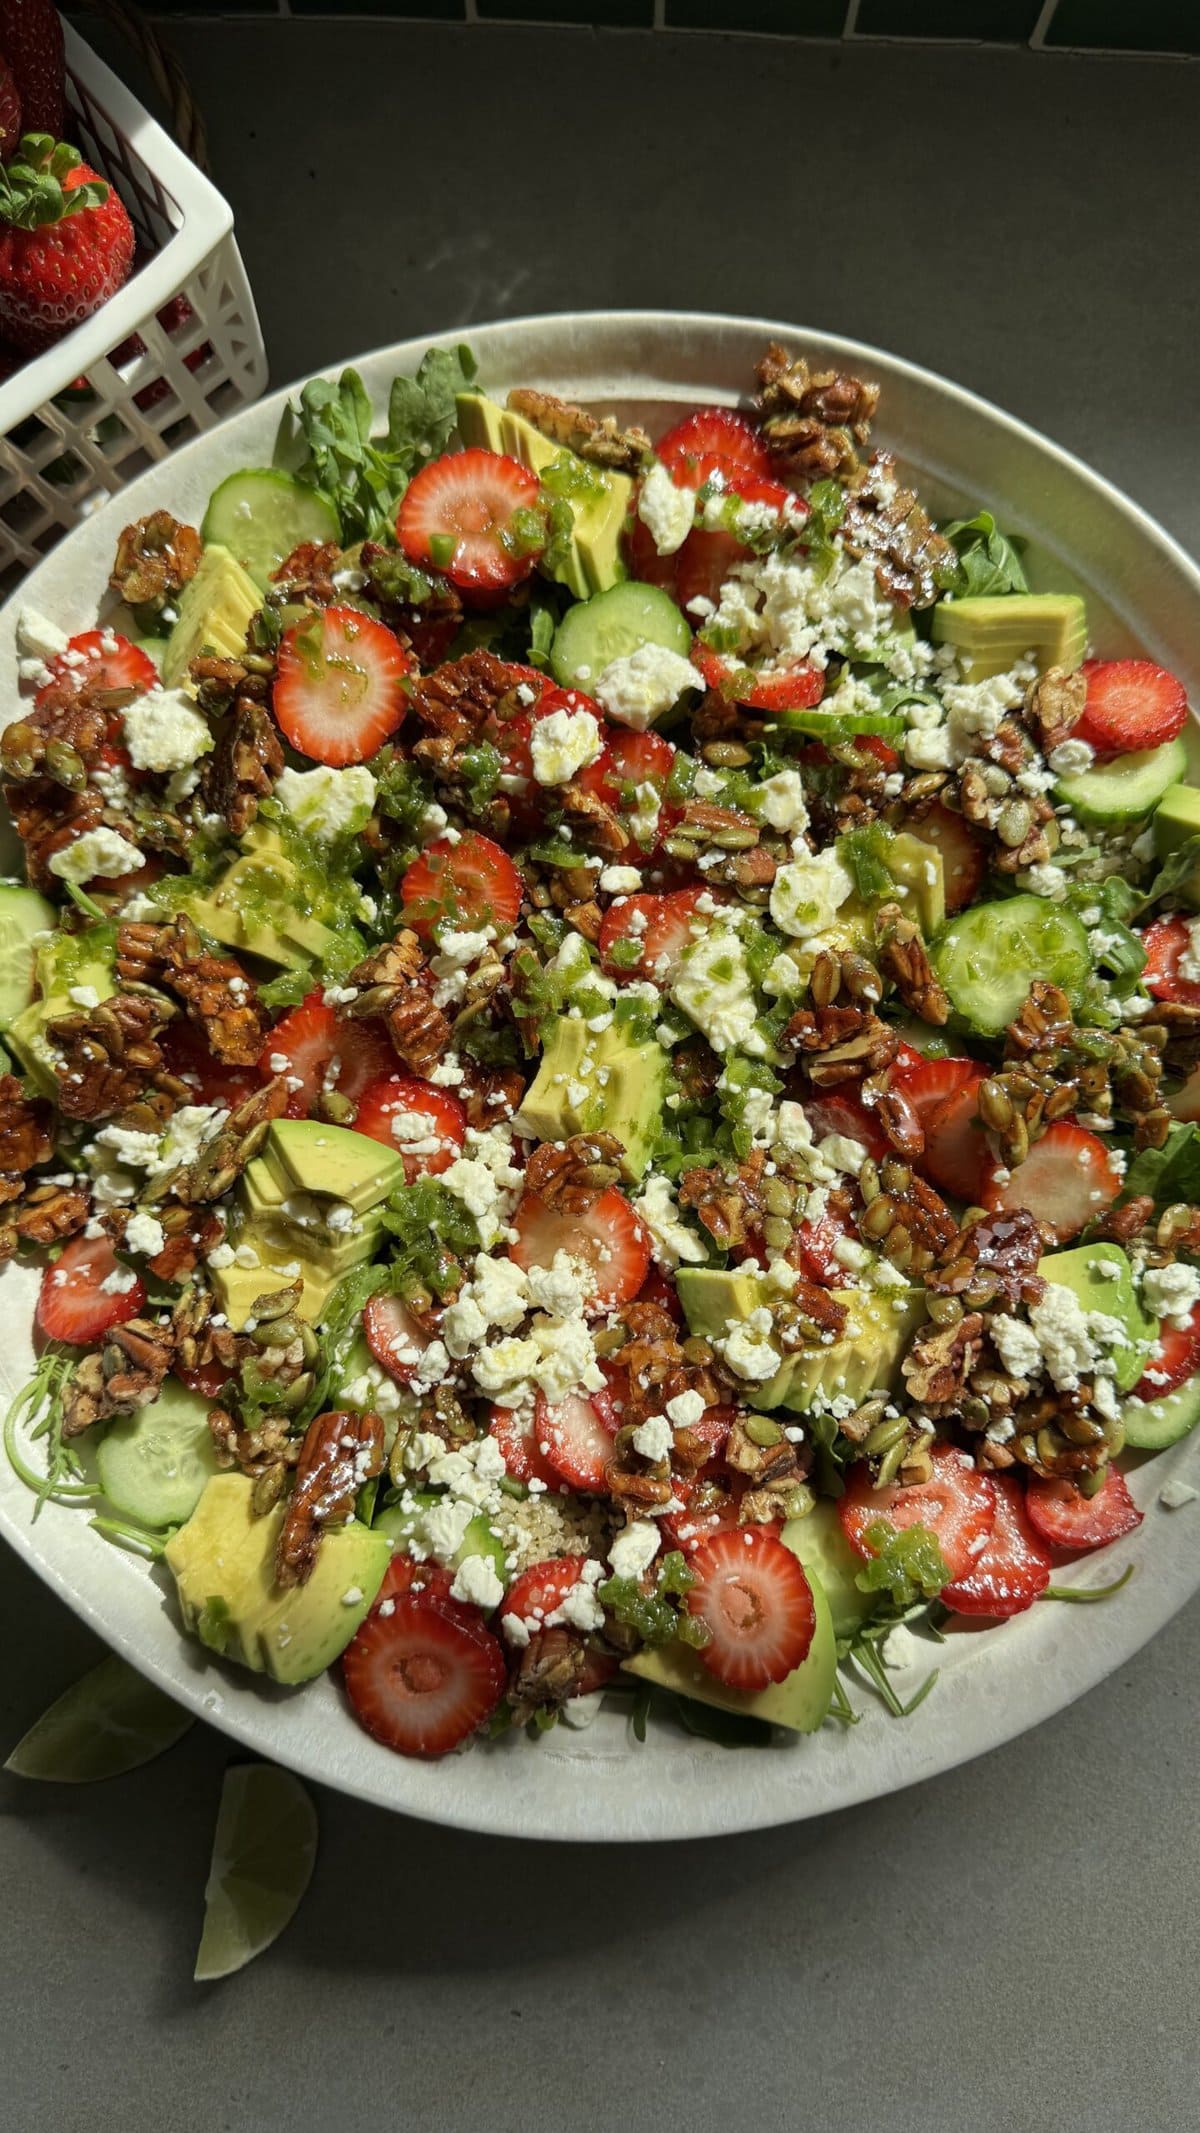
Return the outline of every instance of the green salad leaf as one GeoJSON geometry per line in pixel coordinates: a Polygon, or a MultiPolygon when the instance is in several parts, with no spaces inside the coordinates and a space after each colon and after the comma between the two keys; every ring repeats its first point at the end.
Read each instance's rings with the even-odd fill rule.
{"type": "Polygon", "coordinates": [[[1133,1159],[1126,1175],[1123,1200],[1147,1194],[1160,1206],[1200,1202],[1200,1128],[1191,1123],[1175,1123],[1170,1128],[1164,1145],[1158,1149],[1145,1149],[1133,1159]]]}
{"type": "Polygon", "coordinates": [[[374,437],[371,399],[358,372],[348,367],[336,381],[319,377],[308,382],[299,394],[298,423],[309,453],[298,478],[324,491],[337,509],[344,541],[393,539],[395,509],[415,471],[443,450],[455,423],[455,394],[470,385],[477,369],[470,349],[463,345],[451,350],[434,348],[427,351],[414,378],[397,377],[391,387],[387,430],[374,437]]]}
{"type": "Polygon", "coordinates": [[[1029,587],[1019,553],[1021,542],[1001,532],[991,512],[983,510],[970,519],[947,522],[939,529],[955,548],[959,560],[960,576],[951,589],[959,596],[990,596],[1029,592],[1029,587]]]}

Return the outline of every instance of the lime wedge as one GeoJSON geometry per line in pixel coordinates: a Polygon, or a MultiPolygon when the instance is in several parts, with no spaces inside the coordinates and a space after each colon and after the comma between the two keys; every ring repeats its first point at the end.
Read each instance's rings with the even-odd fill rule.
{"type": "Polygon", "coordinates": [[[200,1982],[215,1980],[239,1970],[270,1946],[293,1917],[309,1884],[315,1861],[318,1819],[311,1799],[296,1777],[270,1764],[244,1764],[231,1766],[225,1774],[205,1895],[205,1917],[193,1976],[200,1982]]]}
{"type": "Polygon", "coordinates": [[[35,1723],[13,1749],[4,1767],[9,1772],[27,1779],[79,1785],[117,1776],[150,1761],[175,1744],[195,1722],[191,1715],[115,1655],[106,1658],[63,1693],[35,1723]]]}

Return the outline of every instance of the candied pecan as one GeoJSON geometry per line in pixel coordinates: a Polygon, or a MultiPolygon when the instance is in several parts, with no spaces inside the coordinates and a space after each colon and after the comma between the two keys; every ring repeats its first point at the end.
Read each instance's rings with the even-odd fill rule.
{"type": "Polygon", "coordinates": [[[224,1238],[224,1223],[216,1213],[200,1209],[195,1211],[179,1204],[162,1209],[158,1218],[164,1231],[164,1245],[147,1263],[149,1271],[158,1280],[173,1284],[194,1271],[200,1263],[224,1238]]]}
{"type": "Polygon", "coordinates": [[[10,1073],[0,1074],[0,1173],[21,1176],[51,1155],[54,1145],[51,1106],[43,1100],[27,1098],[18,1079],[10,1073]]]}
{"type": "Polygon", "coordinates": [[[606,1485],[614,1502],[634,1514],[664,1507],[670,1502],[673,1488],[668,1459],[655,1460],[645,1457],[633,1442],[637,1426],[631,1421],[624,1421],[613,1442],[611,1458],[605,1470],[606,1485]]]}
{"type": "Polygon", "coordinates": [[[751,1229],[758,1224],[767,1205],[766,1156],[764,1149],[754,1149],[743,1163],[730,1170],[721,1165],[688,1168],[681,1173],[678,1191],[679,1205],[695,1207],[700,1222],[723,1249],[731,1249],[744,1243],[751,1229]]]}
{"type": "Polygon", "coordinates": [[[245,694],[238,696],[231,711],[218,727],[211,753],[203,759],[199,784],[200,805],[205,811],[219,815],[233,834],[239,838],[256,817],[260,800],[269,796],[284,766],[284,753],[277,729],[266,707],[245,694]]]}
{"type": "MultiPolygon", "coordinates": [[[[207,1418],[218,1465],[225,1470],[235,1468],[256,1481],[277,1477],[281,1481],[299,1457],[302,1439],[289,1433],[287,1413],[266,1411],[251,1430],[241,1427],[236,1417],[225,1407],[212,1407],[207,1418]]],[[[271,1505],[255,1503],[255,1510],[266,1509],[271,1505]]]]}
{"type": "Polygon", "coordinates": [[[171,1329],[149,1319],[135,1317],[107,1331],[101,1351],[82,1358],[69,1384],[64,1401],[62,1433],[65,1439],[80,1435],[98,1421],[119,1414],[127,1414],[155,1400],[172,1361],[174,1344],[171,1329]]]}
{"type": "Polygon", "coordinates": [[[904,1005],[926,1022],[939,1027],[947,1021],[950,1009],[947,995],[933,972],[919,927],[905,916],[898,903],[884,903],[877,908],[874,921],[882,974],[891,980],[904,1005]]]}
{"type": "Polygon", "coordinates": [[[1072,730],[1082,716],[1085,707],[1087,691],[1086,676],[1080,671],[1070,672],[1053,665],[1031,683],[1025,695],[1023,708],[1024,716],[1033,729],[1043,754],[1048,755],[1072,730]]]}
{"type": "Polygon", "coordinates": [[[515,388],[508,393],[507,407],[527,420],[544,435],[593,464],[635,473],[640,469],[644,456],[652,450],[649,435],[637,425],[621,430],[614,415],[599,417],[554,395],[527,388],[515,388]]]}
{"type": "Polygon", "coordinates": [[[764,1416],[737,1414],[731,1424],[723,1451],[724,1462],[733,1471],[752,1479],[760,1489],[784,1482],[792,1489],[801,1478],[797,1445],[786,1437],[781,1425],[764,1416]]]}
{"type": "Polygon", "coordinates": [[[319,543],[308,540],[297,545],[271,574],[272,584],[282,587],[289,601],[303,600],[313,605],[325,606],[335,602],[338,595],[332,576],[341,559],[341,550],[336,542],[319,543]]]}
{"type": "Polygon", "coordinates": [[[865,444],[879,397],[879,387],[835,370],[812,371],[804,357],[792,359],[779,344],[771,343],[756,369],[758,406],[765,443],[780,472],[794,480],[809,481],[853,471],[859,465],[853,443],[865,444]]]}
{"type": "Polygon", "coordinates": [[[892,1086],[892,1068],[867,1078],[862,1085],[862,1100],[879,1126],[891,1148],[899,1155],[909,1160],[919,1158],[924,1152],[926,1136],[920,1117],[901,1086],[892,1086]]]}
{"type": "Polygon", "coordinates": [[[871,560],[880,589],[892,600],[921,610],[935,603],[957,568],[954,546],[939,532],[912,490],[894,485],[890,455],[880,455],[876,463],[877,479],[866,481],[848,500],[839,530],[844,548],[850,555],[871,560]]]}
{"type": "Polygon", "coordinates": [[[869,1157],[860,1170],[859,1185],[864,1203],[856,1219],[860,1234],[867,1244],[881,1250],[900,1270],[924,1275],[957,1236],[958,1225],[938,1192],[896,1156],[888,1156],[878,1165],[869,1157]]]}
{"type": "Polygon", "coordinates": [[[466,1059],[463,1063],[464,1080],[457,1093],[464,1106],[468,1124],[476,1128],[485,1128],[511,1118],[522,1102],[526,1085],[524,1075],[516,1067],[486,1067],[466,1059]]]}
{"type": "Polygon", "coordinates": [[[797,1011],[786,1025],[783,1039],[801,1053],[811,1081],[818,1087],[836,1086],[844,1082],[878,1074],[895,1059],[900,1045],[896,1033],[867,1007],[835,1004],[797,1011]]]}
{"type": "Polygon", "coordinates": [[[591,849],[607,857],[615,856],[626,850],[632,840],[615,809],[598,795],[587,791],[573,780],[561,788],[559,796],[565,823],[571,834],[572,842],[582,842],[591,849]]]}
{"type": "Polygon", "coordinates": [[[170,1196],[190,1208],[221,1199],[264,1145],[271,1121],[284,1113],[289,1095],[285,1078],[277,1076],[240,1102],[203,1144],[193,1159],[159,1184],[159,1197],[170,1196]]]}
{"type": "Polygon", "coordinates": [[[1154,1201],[1149,1195],[1137,1195],[1125,1204],[1108,1210],[1099,1219],[1095,1231],[1096,1239],[1126,1244],[1146,1228],[1154,1213],[1154,1201]]]}
{"type": "Polygon", "coordinates": [[[2,790],[24,849],[26,872],[30,885],[51,896],[61,893],[62,881],[51,869],[50,861],[90,831],[106,824],[135,842],[133,828],[127,819],[113,817],[100,792],[90,785],[86,791],[66,794],[47,780],[39,780],[28,788],[6,784],[2,790]]]}
{"type": "Polygon", "coordinates": [[[576,1134],[563,1143],[541,1142],[531,1153],[525,1171],[525,1189],[537,1195],[550,1210],[572,1215],[584,1214],[617,1180],[623,1145],[612,1133],[576,1134]]]}
{"type": "Polygon", "coordinates": [[[89,1199],[87,1190],[81,1186],[64,1186],[51,1183],[31,1181],[15,1214],[15,1229],[21,1241],[46,1246],[76,1234],[85,1227],[89,1216],[89,1199]]]}
{"type": "Polygon", "coordinates": [[[261,704],[269,700],[274,669],[272,658],[247,649],[237,658],[204,652],[191,659],[188,672],[200,709],[213,716],[224,717],[241,698],[261,704]]]}
{"type": "Polygon", "coordinates": [[[204,1281],[190,1283],[183,1288],[173,1308],[171,1321],[176,1366],[188,1370],[204,1369],[215,1362],[232,1371],[247,1343],[232,1331],[224,1315],[216,1310],[216,1297],[204,1281]]]}
{"type": "Polygon", "coordinates": [[[110,1117],[144,1096],[164,1060],[158,1037],[174,1012],[173,1005],[148,987],[137,991],[120,991],[88,1010],[80,1009],[49,1020],[46,1037],[54,1052],[59,1107],[66,1118],[89,1120],[110,1117]]]}
{"type": "Polygon", "coordinates": [[[527,671],[503,661],[483,647],[441,665],[428,675],[412,678],[410,699],[413,718],[431,733],[460,744],[478,736],[488,721],[499,716],[514,717],[527,707],[529,685],[527,671]]]}
{"type": "Polygon", "coordinates": [[[159,981],[183,1003],[191,1019],[203,1029],[210,1049],[219,1061],[230,1064],[255,1064],[261,1052],[265,1033],[253,986],[235,956],[208,952],[192,919],[178,912],[171,921],[160,924],[127,921],[118,931],[116,968],[122,980],[159,981]]]}
{"type": "Polygon", "coordinates": [[[721,1404],[726,1396],[723,1379],[718,1375],[712,1351],[705,1342],[690,1340],[682,1347],[674,1318],[658,1305],[632,1302],[624,1307],[619,1318],[628,1338],[612,1357],[609,1366],[613,1374],[623,1424],[634,1424],[662,1411],[667,1401],[688,1390],[699,1393],[707,1407],[721,1404]]]}
{"type": "Polygon", "coordinates": [[[202,554],[202,540],[196,529],[175,519],[169,512],[160,509],[124,528],[118,539],[115,563],[109,579],[110,587],[133,609],[148,609],[157,614],[173,602],[195,574],[202,554]]]}
{"type": "Polygon", "coordinates": [[[937,1266],[926,1274],[926,1286],[933,1293],[962,1297],[973,1309],[996,1304],[1011,1312],[1021,1303],[1032,1304],[1039,1300],[1046,1286],[1036,1270],[1044,1248],[1040,1225],[1028,1209],[1019,1208],[1002,1213],[982,1216],[948,1239],[942,1248],[937,1266]]]}
{"type": "Polygon", "coordinates": [[[961,1392],[982,1352],[984,1321],[980,1313],[974,1311],[948,1324],[923,1327],[914,1338],[901,1367],[908,1396],[926,1406],[945,1406],[953,1403],[961,1392]]]}
{"type": "Polygon", "coordinates": [[[346,989],[355,988],[357,997],[341,1006],[339,1012],[355,1019],[382,1017],[398,1057],[412,1072],[425,1076],[450,1047],[452,1036],[451,1023],[433,1001],[423,952],[417,935],[406,927],[389,943],[366,958],[349,975],[346,989]]]}
{"type": "Polygon", "coordinates": [[[285,1588],[303,1584],[311,1574],[324,1528],[331,1524],[344,1525],[353,1515],[358,1491],[381,1470],[383,1459],[383,1423],[378,1414],[331,1410],[314,1418],[305,1434],[276,1551],[276,1581],[285,1588]]]}
{"type": "Polygon", "coordinates": [[[562,1624],[534,1632],[527,1645],[513,1661],[507,1693],[513,1724],[524,1724],[537,1710],[557,1708],[578,1693],[589,1662],[588,1642],[562,1624]]]}

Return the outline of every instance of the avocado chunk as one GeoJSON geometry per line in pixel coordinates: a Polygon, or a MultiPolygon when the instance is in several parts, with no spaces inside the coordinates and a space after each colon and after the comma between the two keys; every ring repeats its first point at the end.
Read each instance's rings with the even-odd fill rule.
{"type": "Polygon", "coordinates": [[[91,987],[102,1002],[116,991],[111,949],[92,946],[89,932],[72,935],[57,934],[36,948],[33,960],[35,998],[10,1022],[4,1041],[38,1093],[54,1097],[58,1086],[54,1069],[55,1053],[47,1035],[47,1024],[61,1016],[79,1012],[79,1004],[70,997],[72,989],[91,987]]]}
{"type": "Polygon", "coordinates": [[[336,933],[311,909],[311,900],[298,869],[284,851],[279,835],[267,825],[256,823],[245,833],[240,853],[204,896],[191,899],[186,907],[197,925],[221,943],[288,968],[327,956],[336,944],[336,933]]]}
{"type": "Polygon", "coordinates": [[[1084,600],[1077,595],[1028,593],[941,600],[933,610],[933,641],[955,645],[965,680],[973,683],[1007,671],[1023,653],[1033,652],[1040,672],[1053,665],[1073,672],[1083,660],[1087,642],[1087,618],[1084,600]]]}
{"type": "Polygon", "coordinates": [[[644,1175],[657,1140],[668,1087],[668,1059],[657,1042],[633,1045],[614,1022],[600,1032],[591,1032],[581,1016],[567,1016],[549,1026],[538,1072],[514,1120],[515,1130],[526,1137],[542,1140],[567,1139],[580,1132],[609,1131],[623,1144],[620,1168],[624,1181],[637,1183],[644,1175]]]}
{"type": "Polygon", "coordinates": [[[458,429],[466,445],[504,454],[538,475],[554,461],[572,463],[578,468],[580,495],[569,499],[574,516],[574,530],[565,559],[551,574],[581,600],[624,579],[627,573],[620,552],[620,536],[631,507],[633,483],[629,475],[592,466],[541,433],[529,420],[473,391],[456,396],[458,429]]]}
{"type": "Polygon", "coordinates": [[[787,1521],[781,1537],[798,1557],[811,1581],[818,1578],[830,1606],[835,1636],[839,1639],[853,1636],[878,1605],[880,1594],[861,1591],[855,1580],[865,1565],[848,1543],[835,1504],[821,1497],[806,1515],[787,1521]]]}
{"type": "Polygon", "coordinates": [[[295,1192],[326,1196],[349,1204],[361,1216],[405,1182],[404,1162],[399,1150],[390,1150],[369,1136],[319,1121],[284,1119],[272,1121],[264,1151],[268,1165],[278,1178],[289,1180],[295,1192]]]}
{"type": "MultiPolygon", "coordinates": [[[[847,1306],[847,1323],[838,1341],[801,1348],[785,1356],[780,1369],[765,1383],[747,1386],[744,1396],[749,1405],[764,1412],[779,1408],[802,1412],[833,1398],[848,1397],[857,1405],[873,1392],[893,1385],[909,1338],[925,1314],[925,1291],[894,1288],[883,1290],[835,1290],[830,1293],[847,1306]]],[[[679,1297],[692,1335],[717,1340],[771,1300],[772,1292],[764,1276],[739,1271],[681,1267],[675,1273],[679,1297]]]]}
{"type": "Polygon", "coordinates": [[[228,1240],[236,1253],[254,1253],[251,1263],[212,1268],[212,1275],[231,1326],[240,1331],[258,1299],[302,1279],[298,1315],[311,1324],[318,1321],[335,1287],[349,1271],[373,1258],[382,1232],[381,1202],[404,1180],[403,1158],[366,1136],[318,1121],[274,1120],[262,1153],[248,1165],[241,1182],[228,1240]]]}
{"type": "MultiPolygon", "coordinates": [[[[1171,785],[1163,795],[1153,816],[1153,831],[1156,854],[1161,861],[1169,858],[1184,845],[1200,836],[1200,790],[1182,783],[1171,785]]],[[[1176,886],[1175,896],[1191,909],[1200,909],[1200,865],[1176,886]]]]}
{"type": "MultiPolygon", "coordinates": [[[[814,1637],[804,1661],[781,1682],[755,1692],[734,1690],[719,1682],[693,1650],[677,1642],[661,1647],[646,1647],[621,1663],[624,1670],[662,1688],[724,1710],[803,1733],[815,1732],[828,1713],[836,1675],[836,1642],[831,1610],[817,1570],[804,1565],[811,1590],[815,1616],[814,1637]]],[[[783,1530],[782,1539],[797,1554],[792,1537],[793,1520],[783,1530]]]]}
{"type": "Polygon", "coordinates": [[[170,1538],[164,1558],[172,1573],[185,1629],[234,1662],[289,1685],[308,1680],[328,1667],[343,1651],[367,1615],[391,1558],[388,1537],[354,1520],[324,1532],[311,1575],[303,1585],[285,1590],[275,1582],[275,1552],[286,1512],[282,1503],[260,1518],[252,1509],[253,1482],[239,1473],[221,1473],[209,1480],[191,1518],[170,1538]]]}
{"type": "Polygon", "coordinates": [[[228,549],[215,542],[204,549],[196,572],[180,594],[177,619],[166,642],[162,657],[162,680],[165,687],[172,688],[185,676],[192,660],[203,650],[234,658],[244,650],[248,625],[262,604],[262,593],[228,549]]]}
{"type": "Polygon", "coordinates": [[[927,940],[942,929],[946,917],[943,856],[937,848],[909,832],[891,832],[880,824],[867,833],[873,840],[872,848],[891,877],[893,886],[867,901],[856,892],[837,910],[837,928],[854,927],[862,946],[857,951],[872,956],[875,951],[873,912],[884,902],[899,901],[906,916],[916,921],[927,940]]]}
{"type": "Polygon", "coordinates": [[[1115,1383],[1118,1391],[1128,1392],[1144,1372],[1147,1348],[1157,1338],[1158,1322],[1143,1310],[1135,1288],[1132,1266],[1125,1252],[1115,1243],[1100,1243],[1075,1247],[1040,1259],[1038,1272],[1046,1282],[1069,1288],[1086,1312],[1103,1314],[1120,1322],[1126,1338],[1110,1350],[1116,1362],[1115,1383]]]}

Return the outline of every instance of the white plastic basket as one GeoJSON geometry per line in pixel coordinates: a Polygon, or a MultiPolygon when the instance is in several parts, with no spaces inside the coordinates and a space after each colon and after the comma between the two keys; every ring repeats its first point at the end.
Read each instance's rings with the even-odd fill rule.
{"type": "Polygon", "coordinates": [[[0,384],[0,592],[6,592],[70,527],[150,464],[261,393],[267,381],[266,358],[253,298],[232,232],[233,212],[224,199],[69,25],[65,25],[69,138],[120,194],[135,226],[140,263],[128,282],[100,311],[0,384]],[[176,307],[165,328],[158,317],[177,296],[191,308],[176,307]]]}

